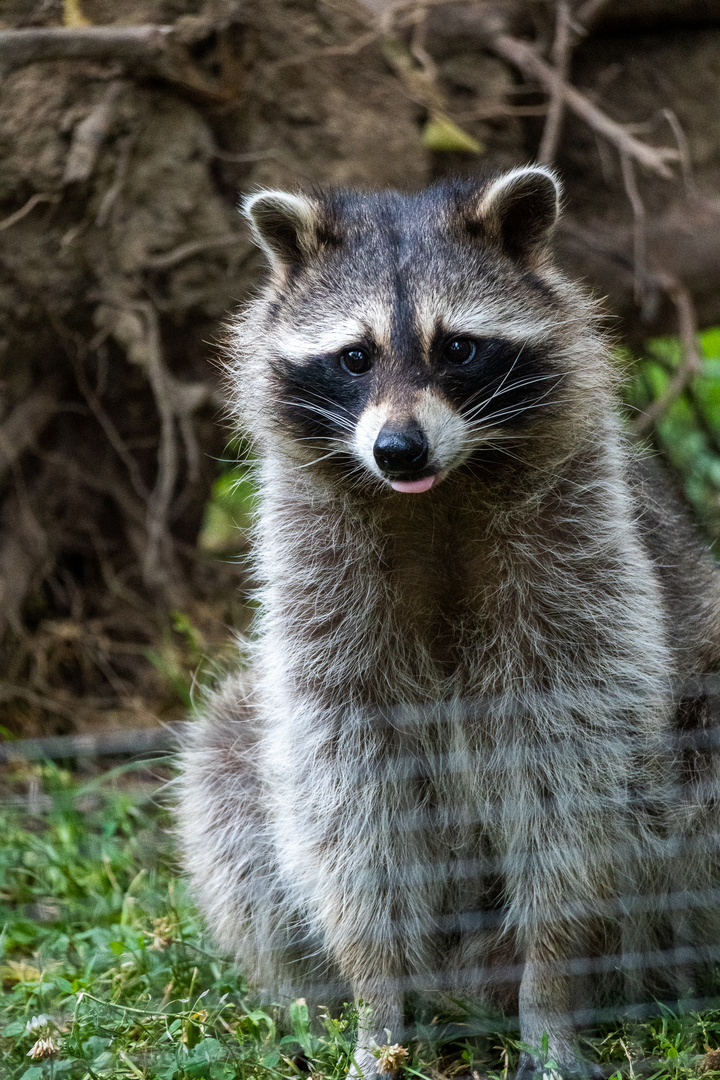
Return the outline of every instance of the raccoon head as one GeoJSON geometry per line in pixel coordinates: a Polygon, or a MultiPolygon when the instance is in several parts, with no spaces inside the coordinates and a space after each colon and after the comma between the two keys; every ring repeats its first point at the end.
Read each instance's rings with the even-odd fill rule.
{"type": "Polygon", "coordinates": [[[242,407],[251,434],[262,431],[265,448],[290,456],[296,466],[344,475],[356,487],[367,481],[403,493],[423,493],[457,470],[496,470],[519,454],[537,455],[538,437],[562,403],[572,375],[570,353],[577,370],[577,326],[589,322],[585,299],[552,268],[546,248],[558,214],[559,184],[551,170],[530,166],[481,182],[454,182],[411,195],[334,191],[306,195],[264,190],[245,199],[243,210],[270,265],[269,283],[238,328],[238,398],[248,364],[259,374],[242,407]]]}

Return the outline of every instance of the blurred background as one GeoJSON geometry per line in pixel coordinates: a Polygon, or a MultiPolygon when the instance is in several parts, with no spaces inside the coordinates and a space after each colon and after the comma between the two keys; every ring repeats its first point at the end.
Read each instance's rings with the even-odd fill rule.
{"type": "Polygon", "coordinates": [[[263,268],[236,209],[238,194],[262,185],[286,187],[335,184],[411,189],[441,178],[542,160],[558,167],[566,188],[566,212],[557,243],[560,264],[603,298],[621,372],[631,427],[664,455],[712,543],[720,529],[720,0],[398,0],[0,0],[0,736],[29,737],[150,728],[185,716],[196,686],[210,680],[233,657],[233,631],[246,629],[251,611],[243,592],[252,489],[239,462],[244,454],[224,419],[219,360],[225,319],[256,287],[263,268]]]}

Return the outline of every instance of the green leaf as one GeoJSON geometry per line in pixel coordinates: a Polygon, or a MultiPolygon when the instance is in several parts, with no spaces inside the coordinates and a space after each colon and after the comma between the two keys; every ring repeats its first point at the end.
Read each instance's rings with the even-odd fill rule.
{"type": "Polygon", "coordinates": [[[423,145],[429,150],[436,152],[461,152],[479,155],[484,153],[485,148],[480,142],[453,122],[449,117],[443,114],[435,113],[428,119],[423,132],[423,145]]]}
{"type": "Polygon", "coordinates": [[[251,524],[256,495],[255,486],[247,472],[240,472],[235,468],[220,476],[213,485],[210,499],[206,506],[205,515],[198,539],[198,546],[201,551],[210,555],[235,551],[242,547],[247,532],[251,524]]]}
{"type": "Polygon", "coordinates": [[[109,1045],[110,1040],[97,1035],[91,1035],[83,1044],[83,1051],[91,1058],[95,1058],[105,1051],[109,1045]]]}
{"type": "Polygon", "coordinates": [[[194,1062],[206,1063],[221,1060],[226,1056],[226,1052],[221,1042],[214,1038],[210,1037],[201,1040],[194,1048],[190,1058],[194,1062]]]}
{"type": "Polygon", "coordinates": [[[712,327],[702,332],[699,336],[703,353],[709,359],[720,359],[720,327],[712,327]]]}
{"type": "Polygon", "coordinates": [[[296,1036],[301,1037],[306,1035],[309,1031],[310,1024],[309,1017],[309,1012],[305,998],[298,998],[291,1003],[289,1007],[289,1014],[291,1026],[296,1036]]]}
{"type": "Polygon", "coordinates": [[[677,367],[682,359],[683,352],[682,345],[679,338],[675,336],[653,338],[647,342],[648,351],[671,367],[677,367]]]}
{"type": "Polygon", "coordinates": [[[2,1032],[3,1037],[9,1037],[19,1035],[24,1033],[26,1029],[26,1022],[20,1021],[15,1021],[5,1026],[2,1032]]]}
{"type": "Polygon", "coordinates": [[[97,1073],[107,1073],[114,1072],[116,1067],[116,1060],[114,1055],[108,1051],[103,1051],[94,1058],[93,1063],[93,1071],[97,1073]]]}

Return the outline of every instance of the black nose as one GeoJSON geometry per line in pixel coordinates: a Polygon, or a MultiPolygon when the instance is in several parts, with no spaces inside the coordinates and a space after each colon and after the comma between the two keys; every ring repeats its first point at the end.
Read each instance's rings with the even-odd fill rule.
{"type": "Polygon", "coordinates": [[[399,428],[388,423],[383,427],[378,435],[373,448],[374,457],[378,465],[382,470],[390,472],[416,472],[426,466],[428,458],[428,442],[422,430],[415,425],[399,428]]]}

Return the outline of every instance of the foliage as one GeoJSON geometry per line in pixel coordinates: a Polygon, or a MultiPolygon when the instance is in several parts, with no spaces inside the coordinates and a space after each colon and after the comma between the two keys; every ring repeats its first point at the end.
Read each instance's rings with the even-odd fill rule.
{"type": "MultiPolygon", "coordinates": [[[[317,1080],[341,1080],[351,1063],[355,1016],[348,1008],[336,1019],[323,1010],[313,1024],[304,999],[295,1000],[286,1011],[274,1006],[258,1007],[243,977],[206,945],[197,915],[176,872],[167,812],[157,800],[157,782],[128,782],[133,767],[121,766],[101,778],[80,783],[59,767],[48,766],[21,769],[7,779],[13,794],[0,809],[0,825],[6,842],[0,853],[0,972],[4,993],[0,999],[0,1076],[5,1080],[100,1080],[109,1076],[154,1080],[274,1080],[310,1074],[317,1080]]],[[[399,1047],[385,1047],[385,1054],[402,1054],[405,1076],[423,1078],[472,1073],[494,1079],[508,1076],[522,1047],[502,1017],[457,1003],[441,1014],[429,1013],[407,1058],[399,1047]]],[[[613,1027],[591,1041],[592,1051],[605,1063],[653,1061],[652,1080],[688,1080],[713,1058],[705,1052],[720,1041],[720,1013],[679,1016],[666,1011],[660,1018],[613,1027]]]]}
{"type": "Polygon", "coordinates": [[[318,1032],[310,1032],[307,1006],[297,1001],[290,1010],[290,1031],[278,1031],[278,1009],[254,1007],[243,977],[205,947],[196,914],[175,872],[166,813],[147,792],[117,789],[111,778],[77,785],[65,771],[49,766],[24,772],[32,810],[11,803],[0,810],[0,826],[6,841],[0,856],[0,975],[5,993],[0,1001],[0,1057],[3,1079],[146,1077],[153,1080],[224,1080],[242,1075],[266,1079],[300,1074],[292,1058],[303,1053],[329,1080],[346,1075],[352,1047],[353,1016],[325,1017],[318,1032]]]}
{"type": "MultiPolygon", "coordinates": [[[[255,497],[255,489],[250,473],[250,466],[247,460],[240,463],[233,461],[223,463],[225,467],[214,481],[206,508],[202,527],[198,540],[200,550],[211,555],[231,554],[243,550],[246,543],[248,530],[251,524],[255,497]]],[[[247,459],[247,450],[243,458],[247,459]]]]}
{"type": "MultiPolygon", "coordinates": [[[[702,373],[694,376],[655,423],[654,442],[681,481],[686,495],[706,530],[713,538],[720,537],[720,327],[713,327],[698,335],[704,361],[702,373]]],[[[627,388],[626,399],[631,408],[641,410],[662,397],[683,360],[680,339],[670,336],[648,341],[648,355],[637,362],[627,388]]]]}

